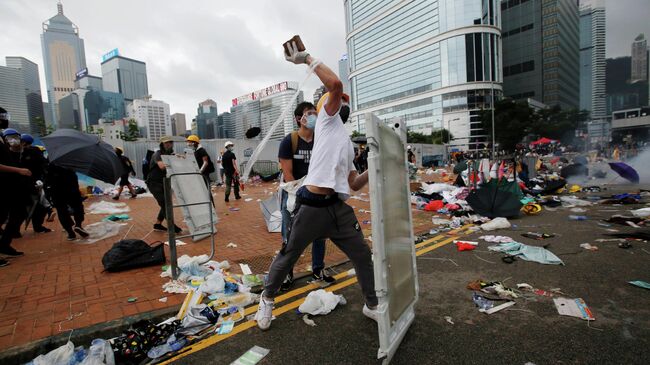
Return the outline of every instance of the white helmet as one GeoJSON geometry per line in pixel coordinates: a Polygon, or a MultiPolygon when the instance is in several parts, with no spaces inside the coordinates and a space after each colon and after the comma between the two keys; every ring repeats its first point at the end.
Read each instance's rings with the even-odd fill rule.
{"type": "Polygon", "coordinates": [[[233,147],[234,145],[235,144],[231,141],[227,141],[227,143],[226,141],[224,147],[227,148],[227,147],[232,145],[233,147]]]}
{"type": "Polygon", "coordinates": [[[409,144],[407,147],[408,150],[411,150],[411,146],[409,144]]]}

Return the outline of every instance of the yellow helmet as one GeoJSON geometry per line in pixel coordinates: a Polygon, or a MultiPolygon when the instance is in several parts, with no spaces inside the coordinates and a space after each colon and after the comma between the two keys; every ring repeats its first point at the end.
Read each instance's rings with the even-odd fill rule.
{"type": "MultiPolygon", "coordinates": [[[[329,92],[328,92],[324,94],[323,95],[319,100],[317,104],[316,109],[317,113],[320,113],[320,111],[325,102],[329,96],[329,92]]],[[[350,99],[349,95],[343,93],[342,98],[345,102],[349,103],[350,99]]]]}
{"type": "Polygon", "coordinates": [[[527,215],[535,215],[539,214],[542,210],[542,207],[538,204],[534,203],[531,203],[524,205],[521,210],[527,215]]]}
{"type": "Polygon", "coordinates": [[[194,142],[196,143],[200,143],[200,138],[198,136],[194,135],[191,135],[187,137],[186,141],[194,142]]]}
{"type": "Polygon", "coordinates": [[[580,186],[578,185],[573,185],[568,189],[569,193],[573,193],[580,192],[582,190],[580,186]]]}

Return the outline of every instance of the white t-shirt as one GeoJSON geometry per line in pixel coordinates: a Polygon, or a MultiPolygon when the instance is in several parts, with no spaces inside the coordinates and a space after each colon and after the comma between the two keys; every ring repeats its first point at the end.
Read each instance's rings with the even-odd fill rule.
{"type": "Polygon", "coordinates": [[[346,129],[338,112],[332,116],[327,115],[325,106],[323,106],[317,118],[314,134],[314,141],[308,173],[303,185],[311,185],[324,188],[329,188],[337,192],[342,200],[347,200],[350,195],[350,190],[348,178],[351,171],[356,171],[353,161],[354,157],[354,148],[346,129]]]}

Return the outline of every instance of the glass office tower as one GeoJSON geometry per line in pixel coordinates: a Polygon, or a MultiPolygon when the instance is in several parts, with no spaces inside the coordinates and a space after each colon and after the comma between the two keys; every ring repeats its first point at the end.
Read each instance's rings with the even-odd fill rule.
{"type": "Polygon", "coordinates": [[[406,122],[409,130],[427,134],[434,133],[442,128],[450,129],[455,138],[452,144],[462,149],[480,148],[486,137],[479,120],[480,109],[491,109],[492,94],[501,95],[501,23],[499,2],[495,0],[431,0],[395,1],[345,0],[349,73],[352,92],[352,111],[349,129],[365,133],[365,114],[372,111],[382,119],[398,118],[406,122]]]}

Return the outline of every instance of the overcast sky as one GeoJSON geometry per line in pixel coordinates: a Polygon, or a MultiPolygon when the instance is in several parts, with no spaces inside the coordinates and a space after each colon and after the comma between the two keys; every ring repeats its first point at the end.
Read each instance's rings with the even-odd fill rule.
{"type": "MultiPolygon", "coordinates": [[[[338,59],[346,52],[343,0],[284,0],[280,1],[262,0],[232,1],[203,0],[181,1],[155,0],[64,0],[64,13],[79,27],[81,36],[85,42],[87,65],[91,74],[101,76],[100,61],[103,54],[115,48],[120,50],[121,55],[146,62],[150,92],[154,98],[169,102],[172,112],[186,113],[188,124],[196,113],[197,104],[208,98],[217,100],[219,112],[230,110],[232,98],[283,81],[300,81],[305,77],[306,67],[289,64],[283,59],[281,44],[295,34],[300,34],[311,53],[338,72],[338,59]]],[[[0,64],[4,64],[4,56],[23,56],[37,63],[41,74],[41,86],[46,99],[40,38],[42,22],[56,14],[56,0],[0,0],[0,64]]],[[[650,37],[650,0],[607,0],[607,57],[630,55],[631,40],[640,32],[650,37]]],[[[314,90],[320,83],[313,76],[305,87],[305,99],[310,100],[314,90]]]]}

